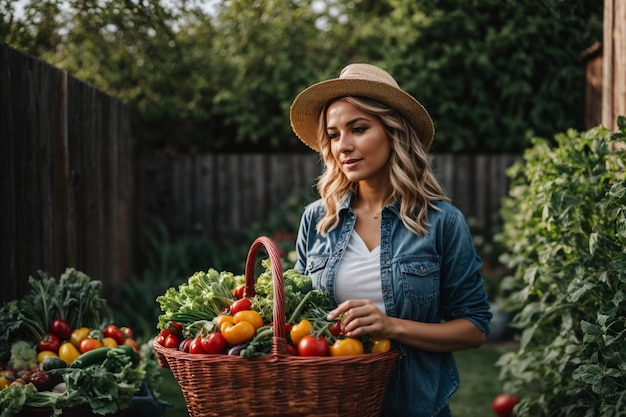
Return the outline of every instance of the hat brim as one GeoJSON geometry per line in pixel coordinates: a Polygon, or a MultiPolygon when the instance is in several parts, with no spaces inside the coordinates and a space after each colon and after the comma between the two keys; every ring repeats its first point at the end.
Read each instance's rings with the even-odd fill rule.
{"type": "Polygon", "coordinates": [[[290,111],[290,120],[292,128],[299,139],[312,149],[319,152],[317,133],[320,114],[326,104],[333,99],[349,96],[358,97],[365,97],[382,103],[399,112],[413,125],[426,151],[430,148],[434,137],[434,126],[431,118],[427,111],[414,97],[402,90],[381,82],[361,79],[342,79],[338,78],[320,82],[312,85],[300,93],[293,102],[290,111]]]}

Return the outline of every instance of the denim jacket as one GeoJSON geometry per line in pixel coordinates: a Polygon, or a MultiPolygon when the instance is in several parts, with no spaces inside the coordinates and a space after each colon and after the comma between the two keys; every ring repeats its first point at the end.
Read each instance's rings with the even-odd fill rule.
{"type": "MultiPolygon", "coordinates": [[[[468,226],[461,212],[450,203],[441,201],[434,204],[440,210],[428,209],[428,236],[418,236],[407,229],[400,220],[398,203],[386,206],[381,215],[380,260],[381,280],[385,311],[388,316],[432,323],[462,318],[470,321],[488,335],[491,317],[488,300],[480,272],[482,262],[476,254],[468,226]]],[[[399,345],[403,354],[399,358],[386,391],[384,410],[384,416],[432,417],[447,409],[449,399],[459,385],[458,370],[452,353],[435,353],[399,345]]],[[[324,237],[316,232],[317,222],[324,216],[321,199],[307,206],[303,214],[296,243],[297,257],[296,270],[312,277],[314,287],[326,289],[334,299],[334,279],[354,226],[356,217],[347,198],[340,210],[338,226],[324,237]]]]}

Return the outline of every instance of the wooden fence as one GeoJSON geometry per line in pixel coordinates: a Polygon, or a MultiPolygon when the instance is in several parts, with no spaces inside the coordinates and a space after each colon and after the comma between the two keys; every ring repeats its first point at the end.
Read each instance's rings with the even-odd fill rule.
{"type": "MultiPolygon", "coordinates": [[[[135,195],[138,211],[138,223],[147,228],[154,219],[162,220],[174,234],[202,233],[220,239],[227,238],[229,234],[253,223],[263,221],[267,214],[295,192],[313,196],[315,180],[322,170],[318,155],[313,152],[308,154],[229,154],[184,156],[146,155],[139,158],[137,165],[135,195]]],[[[485,235],[490,235],[500,226],[499,213],[501,199],[508,193],[509,181],[504,171],[521,157],[512,155],[464,155],[434,154],[431,161],[441,183],[457,205],[467,217],[477,219],[485,235]]]]}
{"type": "Polygon", "coordinates": [[[131,269],[132,235],[130,229],[130,201],[132,181],[129,114],[127,108],[119,101],[44,62],[15,50],[4,44],[0,44],[0,233],[1,248],[0,253],[0,302],[21,297],[29,287],[27,280],[39,270],[58,278],[67,267],[73,267],[104,283],[104,297],[114,293],[131,269]]]}

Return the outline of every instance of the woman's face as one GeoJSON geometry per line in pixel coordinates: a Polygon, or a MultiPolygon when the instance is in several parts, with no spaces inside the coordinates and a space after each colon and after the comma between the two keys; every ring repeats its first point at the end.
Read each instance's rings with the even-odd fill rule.
{"type": "Polygon", "coordinates": [[[338,100],[330,105],[326,112],[326,118],[327,134],[330,140],[331,154],[340,165],[343,172],[350,182],[369,181],[389,178],[386,165],[391,153],[391,145],[383,126],[378,117],[362,111],[346,101],[338,100]]]}

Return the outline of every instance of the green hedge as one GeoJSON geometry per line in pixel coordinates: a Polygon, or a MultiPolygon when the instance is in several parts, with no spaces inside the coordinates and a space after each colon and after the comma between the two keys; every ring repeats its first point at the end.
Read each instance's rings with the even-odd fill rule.
{"type": "Polygon", "coordinates": [[[514,273],[503,283],[510,309],[517,312],[512,324],[521,330],[519,350],[505,354],[500,358],[501,376],[507,390],[516,394],[522,399],[517,411],[518,417],[569,417],[616,416],[626,408],[626,252],[626,151],[610,152],[609,147],[612,140],[626,144],[626,118],[619,117],[620,132],[612,135],[602,127],[579,133],[572,130],[556,136],[556,146],[549,146],[545,140],[535,139],[532,146],[525,154],[525,163],[515,165],[509,172],[513,182],[502,210],[504,224],[502,233],[495,237],[508,249],[501,259],[514,273]]]}

